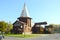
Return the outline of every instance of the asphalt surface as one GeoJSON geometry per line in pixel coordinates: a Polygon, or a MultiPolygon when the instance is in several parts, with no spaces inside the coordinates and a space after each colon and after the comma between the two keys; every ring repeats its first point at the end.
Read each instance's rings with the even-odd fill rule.
{"type": "Polygon", "coordinates": [[[6,37],[1,40],[60,40],[60,34],[45,34],[47,35],[43,34],[45,35],[34,38],[23,38],[11,37],[6,37]]]}

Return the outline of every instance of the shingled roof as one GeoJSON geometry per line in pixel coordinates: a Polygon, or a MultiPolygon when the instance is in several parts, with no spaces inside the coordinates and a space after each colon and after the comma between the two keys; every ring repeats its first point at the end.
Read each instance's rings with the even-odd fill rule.
{"type": "Polygon", "coordinates": [[[28,12],[26,4],[24,2],[24,6],[20,17],[30,17],[29,14],[29,12],[28,12]]]}
{"type": "Polygon", "coordinates": [[[22,24],[27,24],[21,21],[16,21],[12,24],[15,26],[20,26],[22,24]]]}

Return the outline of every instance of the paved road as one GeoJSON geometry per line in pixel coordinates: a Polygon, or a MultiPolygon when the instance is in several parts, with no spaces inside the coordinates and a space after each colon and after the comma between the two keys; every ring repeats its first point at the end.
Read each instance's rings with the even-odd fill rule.
{"type": "Polygon", "coordinates": [[[3,40],[60,40],[60,34],[50,34],[48,35],[47,34],[43,36],[40,36],[36,38],[16,38],[16,37],[6,37],[3,40]],[[46,35],[47,35],[47,36],[46,35]]]}

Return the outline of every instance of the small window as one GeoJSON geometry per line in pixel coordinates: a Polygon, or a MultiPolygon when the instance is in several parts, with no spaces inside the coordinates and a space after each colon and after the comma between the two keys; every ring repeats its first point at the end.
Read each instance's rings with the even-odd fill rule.
{"type": "Polygon", "coordinates": [[[21,24],[21,28],[24,28],[22,26],[21,24]]]}

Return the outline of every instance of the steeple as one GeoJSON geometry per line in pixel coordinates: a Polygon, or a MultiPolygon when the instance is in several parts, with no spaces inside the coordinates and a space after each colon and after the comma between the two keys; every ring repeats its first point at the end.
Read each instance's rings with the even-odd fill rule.
{"type": "Polygon", "coordinates": [[[29,12],[28,12],[26,4],[24,2],[24,6],[20,17],[30,17],[29,14],[29,12]]]}

